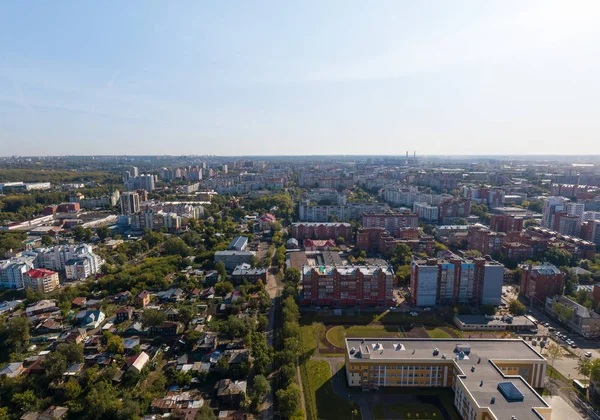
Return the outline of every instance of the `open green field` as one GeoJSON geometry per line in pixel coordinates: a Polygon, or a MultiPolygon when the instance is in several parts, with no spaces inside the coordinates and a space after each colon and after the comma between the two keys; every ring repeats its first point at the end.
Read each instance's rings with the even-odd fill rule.
{"type": "Polygon", "coordinates": [[[306,418],[309,420],[321,420],[352,419],[352,409],[350,402],[338,397],[334,392],[331,379],[331,371],[329,363],[323,360],[309,360],[301,366],[301,372],[306,408],[305,406],[306,418]]]}
{"type": "Polygon", "coordinates": [[[449,334],[445,331],[439,328],[435,328],[433,329],[427,329],[426,331],[430,338],[452,338],[450,334],[449,334]]]}
{"type": "Polygon", "coordinates": [[[410,419],[427,420],[444,419],[439,409],[433,405],[429,404],[377,404],[372,407],[372,412],[374,420],[395,419],[410,419]]]}
{"type": "Polygon", "coordinates": [[[310,325],[306,326],[302,326],[300,329],[301,341],[302,350],[301,351],[302,354],[313,352],[316,348],[316,339],[313,331],[313,327],[310,325]]]}
{"type": "Polygon", "coordinates": [[[345,348],[345,343],[344,339],[347,337],[375,337],[379,338],[396,337],[401,337],[403,334],[398,331],[382,325],[375,325],[371,326],[335,326],[328,330],[326,336],[328,341],[333,345],[340,348],[345,348]]]}

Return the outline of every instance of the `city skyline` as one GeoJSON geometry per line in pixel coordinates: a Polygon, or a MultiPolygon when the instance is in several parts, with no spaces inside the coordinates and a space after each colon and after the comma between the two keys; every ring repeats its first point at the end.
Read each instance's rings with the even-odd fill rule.
{"type": "Polygon", "coordinates": [[[431,5],[390,2],[367,3],[331,1],[297,4],[218,4],[140,2],[89,4],[69,3],[29,5],[26,1],[7,5],[0,20],[0,133],[1,155],[41,156],[52,155],[217,155],[221,156],[334,155],[403,155],[406,149],[422,156],[600,154],[597,140],[600,124],[593,111],[600,108],[600,86],[598,82],[600,33],[597,28],[600,6],[594,2],[507,2],[464,2],[431,5]]]}

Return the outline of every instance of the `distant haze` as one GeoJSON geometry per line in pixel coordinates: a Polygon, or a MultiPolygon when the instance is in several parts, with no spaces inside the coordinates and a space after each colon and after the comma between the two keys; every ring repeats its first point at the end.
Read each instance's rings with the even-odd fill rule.
{"type": "Polygon", "coordinates": [[[402,155],[407,151],[433,155],[599,155],[600,147],[600,1],[472,1],[435,2],[330,0],[293,2],[258,2],[142,1],[121,2],[5,2],[0,13],[0,155],[191,154],[240,155],[402,155]]]}

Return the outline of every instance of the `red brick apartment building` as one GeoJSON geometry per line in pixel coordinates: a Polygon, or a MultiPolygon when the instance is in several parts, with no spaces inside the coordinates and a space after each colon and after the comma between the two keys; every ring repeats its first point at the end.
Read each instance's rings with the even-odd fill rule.
{"type": "Polygon", "coordinates": [[[353,237],[352,227],[350,223],[330,223],[308,222],[301,222],[299,223],[292,223],[290,231],[291,237],[299,240],[308,239],[317,239],[321,240],[334,239],[341,237],[348,241],[351,241],[353,237]]]}
{"type": "Polygon", "coordinates": [[[385,213],[363,213],[361,217],[361,223],[364,228],[384,228],[393,236],[398,236],[399,229],[409,227],[414,228],[418,228],[418,218],[417,214],[410,212],[401,213],[391,212],[387,212],[385,213]]]}
{"type": "Polygon", "coordinates": [[[482,255],[499,255],[502,251],[502,245],[506,234],[501,232],[494,232],[481,225],[472,225],[469,229],[467,240],[469,250],[476,250],[482,253],[482,255]]]}
{"type": "MultiPolygon", "coordinates": [[[[358,231],[356,244],[358,249],[363,250],[369,253],[374,253],[378,252],[384,255],[389,255],[395,249],[398,244],[405,244],[414,252],[421,252],[430,255],[434,253],[435,243],[434,238],[429,236],[418,239],[418,230],[416,236],[413,232],[401,231],[402,237],[398,238],[393,238],[386,229],[381,227],[375,227],[373,228],[363,228],[358,231]]],[[[414,228],[405,228],[416,230],[414,228]]]]}
{"type": "Polygon", "coordinates": [[[394,273],[392,267],[372,265],[372,266],[304,266],[302,270],[302,291],[300,297],[300,304],[307,305],[325,305],[337,307],[357,305],[361,306],[383,305],[391,303],[393,299],[393,294],[392,290],[394,278],[394,273]]]}
{"type": "Polygon", "coordinates": [[[521,277],[520,292],[525,298],[534,300],[545,304],[546,297],[552,297],[556,295],[562,295],[564,287],[565,274],[560,271],[556,266],[548,263],[544,263],[540,265],[525,265],[521,266],[521,277]]]}
{"type": "Polygon", "coordinates": [[[465,218],[470,215],[471,207],[471,202],[469,199],[455,198],[450,198],[445,200],[439,204],[439,217],[442,223],[448,223],[453,220],[459,218],[465,218]]]}
{"type": "Polygon", "coordinates": [[[490,218],[490,230],[497,232],[521,232],[523,229],[523,218],[518,216],[511,215],[497,214],[493,214],[490,218]]]}

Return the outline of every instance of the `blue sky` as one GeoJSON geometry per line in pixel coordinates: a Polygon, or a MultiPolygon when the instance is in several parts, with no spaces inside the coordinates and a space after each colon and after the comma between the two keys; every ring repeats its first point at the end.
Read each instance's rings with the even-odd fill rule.
{"type": "Polygon", "coordinates": [[[0,155],[117,154],[209,154],[228,155],[287,154],[403,154],[406,149],[423,154],[600,154],[600,2],[594,1],[339,1],[306,1],[298,2],[103,1],[5,2],[0,9],[0,155]]]}

